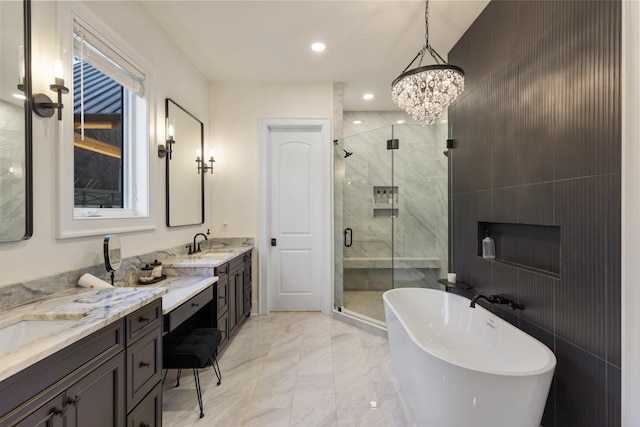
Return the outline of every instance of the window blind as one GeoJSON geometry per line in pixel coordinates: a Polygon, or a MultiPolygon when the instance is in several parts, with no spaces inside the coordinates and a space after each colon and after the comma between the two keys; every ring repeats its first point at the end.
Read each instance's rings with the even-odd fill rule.
{"type": "Polygon", "coordinates": [[[73,26],[73,44],[74,56],[83,61],[88,63],[118,83],[137,95],[143,98],[145,90],[145,72],[133,62],[114,49],[97,34],[78,21],[74,17],[73,26]]]}

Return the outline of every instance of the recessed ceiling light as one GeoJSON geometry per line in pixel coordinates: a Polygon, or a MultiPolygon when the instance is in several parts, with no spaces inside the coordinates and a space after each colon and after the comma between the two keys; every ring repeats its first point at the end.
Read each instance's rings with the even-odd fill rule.
{"type": "Polygon", "coordinates": [[[362,121],[360,120],[355,120],[354,119],[353,124],[362,124],[362,121]]]}
{"type": "Polygon", "coordinates": [[[321,52],[325,50],[326,48],[325,44],[320,42],[316,42],[311,45],[311,49],[316,52],[321,52]]]}
{"type": "Polygon", "coordinates": [[[363,99],[368,100],[370,100],[374,98],[374,95],[369,93],[363,95],[363,99]]]}
{"type": "Polygon", "coordinates": [[[397,120],[397,124],[403,124],[407,121],[404,120],[397,120]]]}

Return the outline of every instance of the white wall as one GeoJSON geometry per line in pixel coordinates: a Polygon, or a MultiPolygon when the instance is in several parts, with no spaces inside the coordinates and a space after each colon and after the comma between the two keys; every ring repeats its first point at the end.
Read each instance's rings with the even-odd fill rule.
{"type": "MultiPolygon", "coordinates": [[[[154,103],[151,108],[153,118],[150,149],[151,213],[156,227],[154,231],[120,234],[123,247],[123,256],[128,257],[189,242],[196,232],[206,230],[209,224],[168,229],[165,225],[165,161],[155,154],[156,138],[164,139],[164,99],[169,96],[205,123],[205,139],[211,128],[209,120],[209,84],[149,15],[140,2],[99,2],[91,1],[84,4],[142,55],[154,68],[154,103]]],[[[57,239],[57,212],[58,194],[56,185],[58,124],[55,119],[44,119],[34,115],[33,125],[34,203],[34,234],[30,240],[12,243],[0,243],[0,286],[45,277],[52,274],[86,267],[102,263],[102,236],[68,239],[57,239]]],[[[59,39],[58,20],[59,3],[33,1],[32,6],[32,28],[34,92],[50,93],[44,71],[48,61],[52,44],[59,39]]],[[[68,94],[63,101],[69,106],[72,98],[68,94]]],[[[207,212],[210,212],[210,197],[207,201],[207,212]]],[[[211,180],[204,184],[210,186],[211,180]]],[[[73,203],[69,200],[61,202],[73,203]]]]}
{"type": "Polygon", "coordinates": [[[213,145],[216,160],[212,188],[212,233],[219,237],[258,237],[258,119],[262,117],[300,117],[331,118],[333,113],[332,101],[333,87],[332,83],[311,84],[300,84],[220,83],[213,83],[210,92],[211,118],[211,141],[213,145]],[[223,226],[225,220],[228,224],[228,229],[223,226]]]}

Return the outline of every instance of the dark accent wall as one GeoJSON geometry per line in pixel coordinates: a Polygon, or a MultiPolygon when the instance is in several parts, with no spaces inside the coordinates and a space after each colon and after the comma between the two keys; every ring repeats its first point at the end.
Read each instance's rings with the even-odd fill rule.
{"type": "Polygon", "coordinates": [[[515,312],[491,307],[494,312],[550,346],[559,361],[543,419],[543,427],[586,427],[619,426],[621,409],[621,297],[620,268],[621,160],[620,77],[621,1],[494,1],[490,3],[449,54],[449,62],[465,69],[467,89],[448,111],[456,147],[449,151],[452,161],[452,219],[453,269],[461,280],[474,286],[472,293],[492,294],[504,293],[525,304],[525,310],[515,312]],[[517,262],[488,261],[479,256],[479,226],[497,230],[496,247],[503,251],[500,258],[517,262]],[[545,226],[537,233],[535,226],[545,226]]]}

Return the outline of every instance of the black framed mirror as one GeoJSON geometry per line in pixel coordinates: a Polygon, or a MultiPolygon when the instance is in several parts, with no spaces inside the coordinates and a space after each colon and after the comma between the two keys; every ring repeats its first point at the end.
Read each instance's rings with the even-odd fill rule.
{"type": "Polygon", "coordinates": [[[171,153],[166,158],[167,227],[202,224],[204,222],[204,177],[206,172],[198,168],[203,163],[195,161],[197,158],[204,159],[204,124],[190,113],[171,99],[167,98],[165,101],[166,121],[171,124],[173,141],[170,145],[171,153]]]}
{"type": "Polygon", "coordinates": [[[11,1],[0,1],[0,117],[0,194],[0,242],[11,242],[30,238],[33,233],[32,158],[31,53],[31,0],[23,0],[23,2],[11,1]]]}

